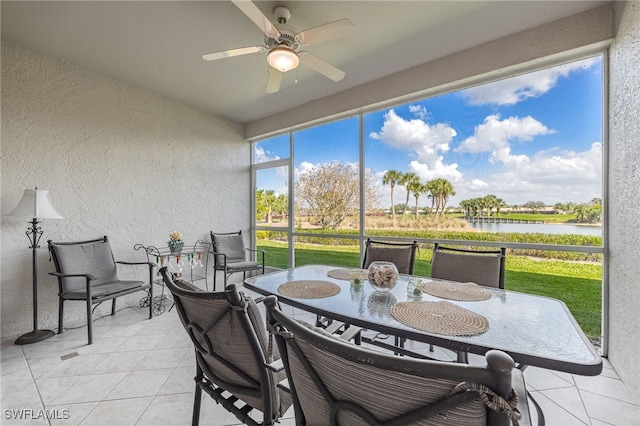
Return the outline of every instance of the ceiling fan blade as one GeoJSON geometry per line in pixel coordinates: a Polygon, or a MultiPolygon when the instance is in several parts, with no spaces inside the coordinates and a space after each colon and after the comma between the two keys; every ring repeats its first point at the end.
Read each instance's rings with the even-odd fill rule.
{"type": "Polygon", "coordinates": [[[306,51],[299,52],[300,61],[311,68],[330,79],[337,82],[343,79],[345,75],[345,72],[306,51]]]}
{"type": "Polygon", "coordinates": [[[239,48],[216,52],[203,55],[202,58],[203,60],[210,61],[221,59],[229,57],[237,56],[254,53],[265,51],[267,48],[264,46],[249,46],[247,47],[239,48]]]}
{"type": "Polygon", "coordinates": [[[252,1],[246,0],[231,0],[238,8],[262,30],[264,34],[271,38],[276,39],[280,38],[280,33],[277,29],[252,1]]]}
{"type": "Polygon", "coordinates": [[[354,24],[348,19],[344,18],[330,23],[325,24],[302,31],[295,35],[295,40],[301,45],[306,45],[344,37],[351,35],[354,29],[354,24]]]}
{"type": "Polygon", "coordinates": [[[280,71],[272,67],[269,67],[269,74],[266,91],[268,93],[275,93],[279,91],[283,73],[280,71]]]}

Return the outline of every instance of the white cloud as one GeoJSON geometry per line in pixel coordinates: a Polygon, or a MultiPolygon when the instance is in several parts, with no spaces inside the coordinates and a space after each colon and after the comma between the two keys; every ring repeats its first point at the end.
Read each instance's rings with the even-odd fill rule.
{"type": "Polygon", "coordinates": [[[407,120],[397,115],[395,111],[391,108],[384,116],[384,124],[379,132],[371,132],[370,137],[380,140],[391,147],[399,149],[416,151],[419,154],[429,155],[440,151],[444,152],[448,151],[450,142],[457,134],[454,129],[445,124],[441,123],[432,126],[420,119],[415,119],[407,120]]]}
{"type": "Polygon", "coordinates": [[[439,157],[439,160],[431,167],[427,164],[421,163],[418,161],[411,161],[409,165],[410,171],[416,174],[423,183],[437,178],[445,178],[453,183],[462,181],[463,175],[458,169],[458,165],[456,163],[445,165],[442,161],[442,157],[439,157]]]}
{"type": "MultiPolygon", "coordinates": [[[[416,158],[409,166],[412,172],[416,173],[424,182],[439,177],[457,181],[462,178],[462,174],[457,170],[458,164],[444,165],[442,153],[449,151],[451,141],[457,134],[453,128],[443,123],[431,125],[420,119],[413,119],[407,120],[397,115],[392,108],[384,116],[385,120],[380,132],[372,132],[370,136],[383,142],[390,147],[413,152],[416,158]]],[[[414,112],[427,112],[423,107],[415,107],[414,112]]]]}
{"type": "Polygon", "coordinates": [[[474,179],[469,182],[467,182],[466,186],[468,190],[473,191],[485,191],[489,186],[489,184],[479,179],[474,179]]]}
{"type": "Polygon", "coordinates": [[[295,169],[295,173],[296,178],[303,174],[315,169],[316,167],[315,165],[309,162],[305,161],[304,161],[299,164],[301,165],[295,169]]]}
{"type": "Polygon", "coordinates": [[[455,151],[475,154],[490,153],[489,162],[500,167],[500,172],[466,182],[461,186],[455,201],[493,194],[503,199],[509,204],[520,204],[532,199],[544,201],[551,204],[560,201],[570,201],[579,202],[588,200],[594,197],[601,197],[602,153],[602,145],[598,142],[592,144],[589,150],[583,152],[555,149],[538,152],[532,155],[513,154],[511,144],[518,141],[531,141],[536,136],[554,133],[541,123],[529,116],[523,118],[512,117],[502,120],[498,114],[486,117],[483,123],[477,126],[473,135],[463,141],[455,151]]]}
{"type": "Polygon", "coordinates": [[[409,111],[417,117],[421,119],[425,119],[428,115],[427,109],[423,106],[419,105],[409,105],[409,111]]]}
{"type": "Polygon", "coordinates": [[[494,114],[485,118],[484,122],[476,127],[474,134],[463,141],[455,151],[473,153],[492,152],[491,160],[494,162],[500,161],[502,162],[513,161],[520,163],[527,160],[523,158],[518,158],[511,156],[509,142],[514,140],[517,141],[531,141],[534,136],[549,134],[554,132],[530,116],[522,118],[518,117],[510,117],[501,121],[499,114],[494,114]]]}
{"type": "Polygon", "coordinates": [[[263,147],[257,146],[256,145],[255,152],[255,158],[257,163],[261,163],[263,162],[276,160],[281,158],[279,156],[275,155],[268,151],[265,151],[263,147]]]}
{"type": "Polygon", "coordinates": [[[530,200],[540,200],[552,205],[558,202],[585,202],[595,197],[602,197],[602,143],[594,142],[587,151],[578,152],[556,149],[548,151],[541,151],[530,157],[522,155],[515,156],[508,153],[508,148],[502,153],[501,161],[504,165],[504,171],[492,174],[486,179],[489,183],[476,179],[466,183],[461,189],[453,202],[458,203],[462,200],[490,194],[495,194],[509,204],[521,204],[530,200]]]}
{"type": "Polygon", "coordinates": [[[555,86],[561,77],[565,77],[573,72],[590,68],[600,60],[599,58],[590,58],[580,61],[561,65],[556,67],[544,69],[537,71],[478,86],[462,91],[461,93],[470,105],[483,105],[487,104],[508,105],[512,105],[529,98],[539,97],[547,92],[555,86]]]}

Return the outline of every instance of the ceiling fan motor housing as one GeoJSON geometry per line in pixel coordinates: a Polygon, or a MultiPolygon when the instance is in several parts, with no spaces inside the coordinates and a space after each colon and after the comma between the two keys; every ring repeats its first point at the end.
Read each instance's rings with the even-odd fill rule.
{"type": "Polygon", "coordinates": [[[265,36],[265,42],[266,46],[270,49],[279,45],[283,44],[288,47],[294,50],[298,50],[299,44],[295,39],[295,33],[292,28],[286,25],[276,25],[276,27],[280,33],[279,39],[276,39],[265,36]]]}

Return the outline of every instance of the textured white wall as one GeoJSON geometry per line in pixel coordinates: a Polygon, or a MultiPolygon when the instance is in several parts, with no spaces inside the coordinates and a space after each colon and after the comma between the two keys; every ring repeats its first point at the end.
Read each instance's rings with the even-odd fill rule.
{"type": "Polygon", "coordinates": [[[638,259],[640,251],[640,108],[640,1],[628,2],[617,18],[620,23],[617,36],[610,49],[610,103],[609,124],[610,128],[609,165],[609,282],[610,288],[609,359],[627,386],[640,402],[640,364],[637,357],[640,352],[640,341],[638,337],[640,328],[640,263],[638,259]]]}
{"type": "MultiPolygon", "coordinates": [[[[109,235],[117,260],[147,260],[142,252],[132,250],[135,243],[163,245],[173,229],[183,231],[187,243],[207,238],[209,230],[228,231],[242,229],[248,232],[250,188],[249,180],[250,146],[241,136],[240,126],[171,99],[3,42],[2,47],[2,127],[1,198],[2,204],[1,243],[1,302],[2,336],[20,334],[32,330],[31,253],[25,233],[27,222],[6,217],[19,202],[24,188],[49,189],[53,205],[64,216],[64,220],[47,220],[42,225],[44,232],[38,254],[39,320],[41,328],[57,328],[57,282],[47,273],[54,270],[46,249],[46,239],[74,241],[109,235]]],[[[66,305],[65,321],[83,317],[83,303],[71,302],[66,305]]],[[[144,269],[131,274],[144,276],[144,269]]]]}

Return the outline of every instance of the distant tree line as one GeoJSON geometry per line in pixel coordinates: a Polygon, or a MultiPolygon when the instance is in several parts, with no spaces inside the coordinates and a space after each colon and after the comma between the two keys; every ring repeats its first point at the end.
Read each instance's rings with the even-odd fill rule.
{"type": "MultiPolygon", "coordinates": [[[[576,214],[576,221],[582,223],[596,223],[602,220],[602,200],[599,198],[594,198],[587,203],[576,203],[572,202],[564,203],[556,203],[553,207],[556,213],[567,214],[576,214]]],[[[495,209],[495,214],[499,217],[502,209],[509,207],[504,201],[494,195],[490,194],[483,197],[478,197],[460,202],[460,208],[465,212],[465,218],[487,216],[492,216],[495,209]]],[[[546,208],[547,204],[542,201],[535,201],[531,200],[519,205],[510,206],[512,210],[521,210],[526,209],[534,213],[536,213],[546,208]]]]}
{"type": "MultiPolygon", "coordinates": [[[[336,229],[343,223],[346,218],[358,213],[360,205],[360,177],[358,168],[338,161],[335,161],[312,169],[302,174],[295,183],[295,208],[314,217],[314,222],[323,229],[329,228],[336,229]]],[[[391,213],[395,221],[397,211],[402,210],[402,215],[406,213],[412,195],[415,202],[415,218],[419,218],[419,197],[426,195],[431,202],[429,214],[435,216],[443,216],[449,199],[457,193],[449,180],[438,178],[423,183],[415,173],[404,173],[394,170],[388,170],[383,177],[383,185],[390,185],[391,213]],[[395,204],[394,195],[397,186],[405,187],[406,193],[404,203],[395,204]]],[[[281,194],[277,196],[274,190],[256,190],[256,213],[258,219],[270,224],[276,216],[284,217],[288,214],[289,202],[288,197],[281,194]]],[[[497,215],[499,217],[502,210],[509,207],[505,201],[492,194],[461,201],[459,205],[464,212],[465,218],[497,215]]],[[[559,213],[576,214],[577,223],[595,223],[600,221],[602,216],[602,202],[600,198],[595,198],[587,203],[556,203],[553,208],[559,213]]],[[[378,196],[375,186],[375,179],[371,171],[365,173],[364,185],[366,209],[370,211],[378,206],[378,196]]],[[[542,201],[528,201],[519,206],[515,205],[511,209],[528,209],[534,213],[543,210],[547,205],[542,201]]]]}

